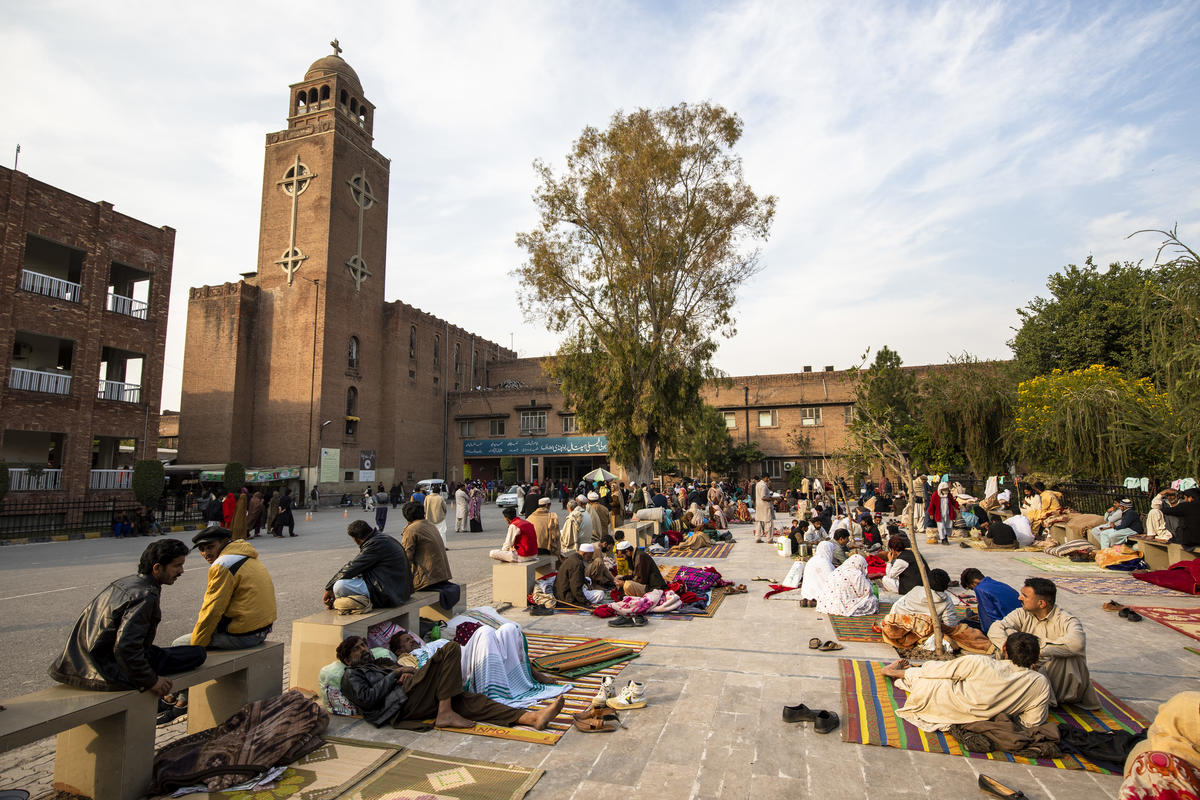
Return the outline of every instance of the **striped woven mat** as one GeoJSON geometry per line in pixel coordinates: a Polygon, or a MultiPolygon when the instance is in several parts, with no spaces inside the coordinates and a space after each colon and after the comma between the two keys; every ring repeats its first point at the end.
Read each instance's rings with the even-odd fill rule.
{"type": "Polygon", "coordinates": [[[882,634],[872,630],[890,610],[891,603],[882,603],[879,613],[868,615],[850,617],[834,615],[828,615],[829,621],[838,640],[842,642],[864,642],[883,643],[882,634]]]}
{"type": "MultiPolygon", "coordinates": [[[[969,757],[1108,774],[1112,773],[1079,756],[1065,754],[1057,759],[1030,759],[1002,752],[974,753],[965,750],[954,737],[944,732],[926,733],[894,713],[906,702],[907,695],[882,674],[883,664],[878,662],[840,659],[843,695],[842,741],[846,742],[893,747],[900,749],[965,756],[969,757]]],[[[1050,709],[1049,720],[1093,731],[1107,732],[1121,730],[1137,733],[1146,728],[1146,721],[1097,683],[1092,682],[1101,700],[1102,709],[1090,712],[1071,705],[1050,709]]]]}
{"type": "Polygon", "coordinates": [[[1053,579],[1056,587],[1078,594],[1128,595],[1163,596],[1182,598],[1189,596],[1185,593],[1139,580],[1130,574],[1109,571],[1109,575],[1084,575],[1060,576],[1053,579]]]}
{"type": "Polygon", "coordinates": [[[533,662],[534,667],[540,671],[557,673],[569,677],[580,677],[596,670],[590,669],[603,663],[629,660],[638,656],[631,649],[600,639],[594,639],[536,658],[533,662]]]}
{"type": "Polygon", "coordinates": [[[730,541],[703,548],[695,549],[683,549],[675,547],[660,555],[659,557],[678,558],[704,558],[711,559],[728,557],[735,543],[730,541]]]}
{"type": "MultiPolygon", "coordinates": [[[[521,727],[511,728],[487,724],[479,724],[469,729],[438,729],[453,732],[548,745],[554,745],[573,724],[572,715],[588,708],[604,677],[613,677],[615,681],[628,662],[622,662],[586,676],[568,681],[574,687],[563,696],[565,701],[563,710],[543,732],[521,727]]],[[[586,637],[549,635],[525,632],[529,657],[534,660],[550,655],[564,649],[597,640],[586,637]]],[[[601,641],[639,653],[647,646],[649,642],[608,639],[601,641]]],[[[564,679],[558,683],[569,683],[564,679]]]]}
{"type": "Polygon", "coordinates": [[[1098,566],[1093,562],[1073,562],[1067,558],[1043,554],[1038,555],[1018,556],[1013,560],[1021,562],[1040,570],[1051,572],[1060,572],[1072,574],[1113,575],[1114,572],[1098,566]]]}

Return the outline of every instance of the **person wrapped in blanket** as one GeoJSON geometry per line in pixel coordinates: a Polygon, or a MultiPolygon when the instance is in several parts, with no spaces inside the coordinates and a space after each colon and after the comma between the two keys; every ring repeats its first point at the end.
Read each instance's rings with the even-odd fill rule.
{"type": "Polygon", "coordinates": [[[1119,791],[1118,800],[1192,800],[1200,796],[1200,692],[1186,691],[1177,694],[1161,705],[1144,741],[1134,746],[1125,763],[1124,780],[1119,791]]]}
{"type": "MultiPolygon", "coordinates": [[[[891,610],[881,621],[880,628],[885,642],[899,649],[906,649],[921,645],[933,634],[934,628],[925,587],[922,583],[914,587],[896,601],[891,610]]],[[[933,600],[934,611],[939,615],[943,634],[955,648],[977,654],[991,654],[996,649],[983,633],[961,621],[955,611],[956,598],[947,592],[950,582],[949,574],[943,569],[933,569],[928,572],[929,589],[933,600]]]]}
{"type": "Polygon", "coordinates": [[[370,648],[362,637],[350,637],[339,645],[337,653],[342,672],[336,692],[329,691],[335,664],[322,671],[322,681],[333,712],[343,714],[361,711],[365,719],[379,727],[436,718],[438,727],[469,727],[478,721],[505,725],[520,724],[542,729],[562,707],[561,696],[572,688],[571,684],[557,685],[552,677],[533,670],[528,660],[526,642],[520,628],[511,622],[495,626],[473,622],[457,626],[465,645],[444,639],[424,644],[406,630],[391,637],[389,648],[370,648]],[[554,701],[535,713],[525,710],[544,701],[554,701]]]}

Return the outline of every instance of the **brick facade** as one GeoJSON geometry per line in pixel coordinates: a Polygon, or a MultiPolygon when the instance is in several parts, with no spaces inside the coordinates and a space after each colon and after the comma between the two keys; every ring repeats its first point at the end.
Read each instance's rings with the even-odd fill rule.
{"type": "Polygon", "coordinates": [[[11,493],[9,498],[83,499],[132,498],[131,492],[89,487],[119,480],[114,476],[100,477],[91,470],[131,467],[136,460],[157,458],[160,400],[175,233],[170,227],[156,227],[114,211],[112,203],[92,202],[8,169],[0,168],[0,328],[0,361],[6,381],[0,398],[4,458],[10,466],[40,464],[48,473],[12,477],[36,489],[11,493]]]}
{"type": "Polygon", "coordinates": [[[321,480],[322,492],[360,491],[360,451],[376,453],[375,482],[412,481],[445,475],[452,458],[445,436],[449,393],[463,386],[486,384],[487,363],[513,353],[406,303],[384,300],[390,162],[372,146],[374,106],[366,100],[357,74],[337,55],[320,58],[289,91],[287,129],[266,135],[258,268],[236,283],[194,288],[190,291],[181,406],[179,463],[222,463],[234,459],[252,467],[313,466],[305,481],[313,481],[321,447],[340,450],[336,480],[321,480]]]}

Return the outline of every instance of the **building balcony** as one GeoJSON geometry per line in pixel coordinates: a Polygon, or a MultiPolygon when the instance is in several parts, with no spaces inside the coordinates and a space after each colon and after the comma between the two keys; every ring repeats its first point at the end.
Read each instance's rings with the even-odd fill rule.
{"type": "Polygon", "coordinates": [[[133,471],[120,469],[94,469],[90,471],[89,488],[103,490],[127,490],[132,489],[132,483],[133,471]]]}
{"type": "Polygon", "coordinates": [[[21,279],[21,289],[26,291],[76,303],[80,302],[81,290],[81,284],[26,269],[23,269],[21,279]]]}
{"type": "Polygon", "coordinates": [[[9,468],[9,491],[15,492],[24,491],[53,491],[61,489],[61,469],[44,469],[34,475],[28,468],[9,468]]]}
{"type": "Polygon", "coordinates": [[[144,320],[148,318],[148,303],[129,297],[109,292],[107,296],[107,310],[112,312],[144,320]]]}
{"type": "Polygon", "coordinates": [[[130,403],[140,403],[140,385],[111,380],[101,379],[99,382],[98,399],[130,403]]]}
{"type": "Polygon", "coordinates": [[[66,373],[42,371],[16,367],[10,367],[10,374],[9,387],[18,390],[68,395],[70,390],[72,376],[66,373]]]}

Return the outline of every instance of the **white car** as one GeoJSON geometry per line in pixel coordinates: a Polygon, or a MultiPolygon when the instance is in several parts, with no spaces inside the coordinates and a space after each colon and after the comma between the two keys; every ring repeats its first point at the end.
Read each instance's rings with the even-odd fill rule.
{"type": "Polygon", "coordinates": [[[446,496],[448,493],[447,485],[445,481],[441,479],[428,479],[417,482],[416,486],[416,490],[424,494],[437,493],[446,496]]]}
{"type": "Polygon", "coordinates": [[[518,503],[518,486],[513,485],[505,492],[498,495],[496,500],[496,504],[498,508],[511,507],[517,507],[518,503]]]}

